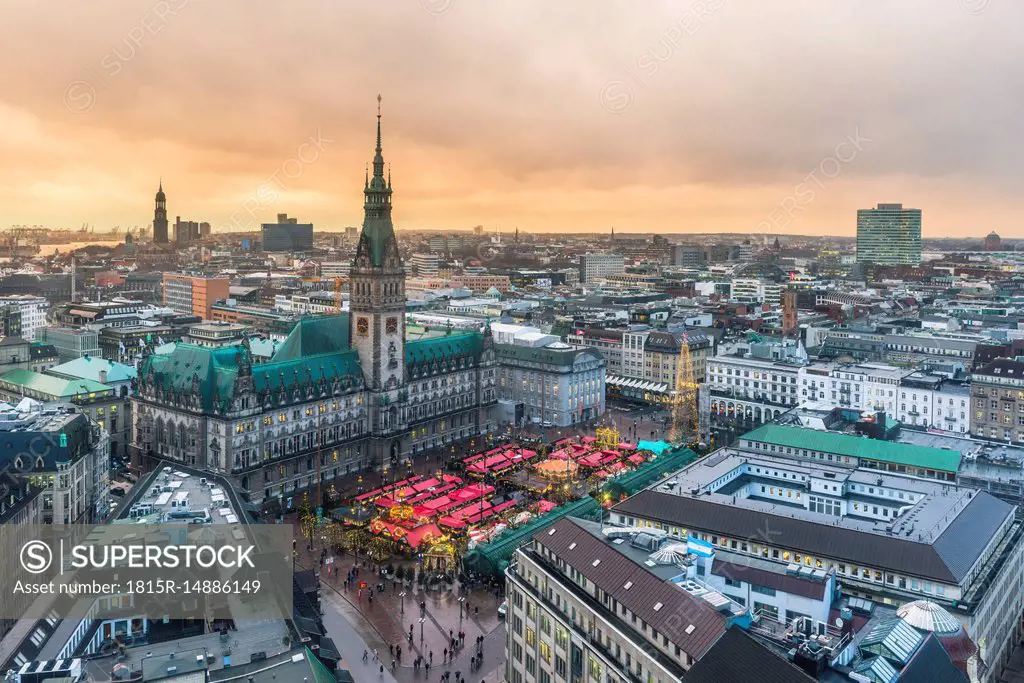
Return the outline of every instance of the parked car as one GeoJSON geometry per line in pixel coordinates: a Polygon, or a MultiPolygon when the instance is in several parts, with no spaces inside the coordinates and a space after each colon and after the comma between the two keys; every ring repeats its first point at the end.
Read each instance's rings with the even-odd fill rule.
{"type": "Polygon", "coordinates": [[[498,606],[497,610],[499,618],[505,618],[507,611],[507,599],[498,606]]]}

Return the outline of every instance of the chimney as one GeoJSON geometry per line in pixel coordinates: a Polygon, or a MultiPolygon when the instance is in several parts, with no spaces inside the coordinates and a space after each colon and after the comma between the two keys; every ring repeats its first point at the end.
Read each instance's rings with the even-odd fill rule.
{"type": "Polygon", "coordinates": [[[100,370],[98,374],[98,378],[100,383],[104,385],[107,381],[108,374],[106,370],[100,370]]]}

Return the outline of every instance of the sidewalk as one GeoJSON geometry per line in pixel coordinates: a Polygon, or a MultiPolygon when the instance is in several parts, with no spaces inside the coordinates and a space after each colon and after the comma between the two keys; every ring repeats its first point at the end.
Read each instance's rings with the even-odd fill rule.
{"type": "MultiPolygon", "coordinates": [[[[402,656],[394,675],[398,681],[412,681],[426,678],[424,670],[414,671],[413,660],[420,654],[428,661],[433,652],[433,663],[430,668],[430,677],[448,670],[461,672],[472,680],[501,681],[504,676],[504,630],[502,621],[497,615],[498,598],[482,588],[466,593],[463,605],[470,604],[469,614],[464,608],[461,621],[457,591],[421,591],[415,585],[403,599],[389,581],[383,593],[374,590],[374,600],[370,605],[368,589],[361,591],[356,587],[344,588],[344,577],[354,565],[354,557],[345,556],[338,559],[338,575],[324,573],[321,577],[324,601],[351,622],[355,622],[369,651],[377,649],[386,668],[390,670],[389,644],[402,646],[402,656]],[[460,629],[465,635],[465,644],[456,650],[454,663],[445,664],[443,652],[449,647],[449,632],[457,636],[460,629]],[[481,669],[470,672],[470,660],[475,652],[475,641],[478,636],[483,636],[484,663],[481,669]],[[419,604],[422,600],[426,605],[422,623],[419,604]],[[409,643],[410,625],[414,636],[409,643]]],[[[360,559],[358,580],[375,587],[377,582],[372,564],[363,567],[360,559]]],[[[319,563],[319,552],[303,551],[297,564],[307,568],[319,563]]]]}

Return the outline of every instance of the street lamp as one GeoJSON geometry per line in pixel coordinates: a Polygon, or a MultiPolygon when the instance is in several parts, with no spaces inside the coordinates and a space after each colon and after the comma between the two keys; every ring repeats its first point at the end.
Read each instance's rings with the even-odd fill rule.
{"type": "Polygon", "coordinates": [[[399,596],[401,600],[401,614],[404,614],[404,597],[406,596],[406,592],[402,590],[399,594],[399,596]]]}
{"type": "Polygon", "coordinates": [[[465,601],[465,597],[461,595],[458,599],[460,610],[460,624],[462,623],[463,617],[463,604],[465,601]]]}
{"type": "Polygon", "coordinates": [[[422,617],[420,618],[419,619],[419,623],[421,628],[420,631],[420,637],[421,643],[423,642],[424,638],[424,632],[423,634],[424,624],[427,618],[422,617]]]}

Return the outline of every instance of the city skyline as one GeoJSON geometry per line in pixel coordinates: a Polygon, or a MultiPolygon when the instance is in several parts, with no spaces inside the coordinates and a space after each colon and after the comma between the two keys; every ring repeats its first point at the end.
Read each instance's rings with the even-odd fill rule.
{"type": "Polygon", "coordinates": [[[254,230],[285,211],[327,232],[360,222],[360,188],[378,92],[382,94],[387,157],[399,195],[395,225],[402,230],[465,230],[597,233],[755,233],[854,236],[857,210],[892,201],[923,209],[923,238],[1016,234],[1018,171],[1011,162],[1021,143],[1010,94],[1022,73],[1010,33],[1020,8],[967,1],[847,11],[798,2],[768,9],[740,1],[713,0],[683,7],[661,2],[641,14],[591,5],[483,7],[455,1],[417,3],[399,11],[300,2],[325,20],[257,1],[240,11],[171,0],[126,7],[105,1],[54,16],[23,2],[8,10],[19,27],[0,47],[11,61],[37,44],[50,44],[46,60],[30,60],[3,75],[0,194],[6,222],[57,228],[151,225],[155,187],[162,177],[169,215],[210,222],[215,230],[254,230]],[[984,74],[959,65],[985,63],[984,74]],[[279,40],[297,33],[303,41],[279,40]]]}

